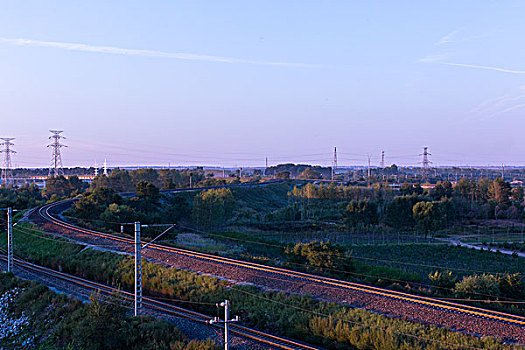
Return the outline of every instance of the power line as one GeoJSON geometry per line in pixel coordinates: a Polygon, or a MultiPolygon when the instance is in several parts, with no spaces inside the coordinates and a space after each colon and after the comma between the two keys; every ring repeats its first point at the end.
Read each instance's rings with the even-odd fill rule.
{"type": "MultiPolygon", "coordinates": [[[[515,299],[509,299],[509,301],[493,301],[489,300],[472,299],[456,299],[459,300],[475,302],[493,302],[497,303],[499,302],[503,303],[516,304],[521,304],[524,302],[518,301],[510,301],[515,299]]],[[[377,276],[367,275],[363,274],[353,273],[346,271],[344,271],[328,268],[326,270],[336,271],[348,273],[354,275],[373,277],[379,277],[377,276]]],[[[398,280],[389,278],[385,278],[385,279],[393,281],[398,281],[403,282],[403,280],[398,280]]],[[[486,294],[478,293],[473,293],[475,294],[485,296],[491,296],[486,294]]],[[[415,283],[415,284],[425,286],[429,286],[421,283],[415,283]]],[[[448,290],[449,288],[443,288],[435,286],[436,288],[448,290]]],[[[267,277],[271,279],[281,280],[283,279],[267,277]]],[[[308,265],[300,264],[295,264],[293,265],[299,265],[306,266],[308,265]]],[[[71,242],[66,242],[62,241],[61,243],[69,243],[71,242]]],[[[42,238],[46,239],[47,238],[41,237],[38,238],[42,238]]],[[[171,226],[172,229],[173,225],[168,225],[171,226]]],[[[442,299],[445,300],[449,300],[447,299],[442,299]]]]}
{"type": "MultiPolygon", "coordinates": [[[[92,244],[69,241],[63,238],[55,238],[55,239],[42,236],[42,234],[47,234],[47,233],[32,229],[27,227],[23,228],[19,226],[14,229],[20,232],[37,238],[52,241],[58,243],[77,245],[88,247],[92,246],[101,247],[115,247],[111,244],[92,244]],[[33,234],[28,231],[36,232],[40,234],[33,234]]],[[[431,285],[423,283],[385,277],[383,276],[359,273],[343,270],[332,268],[322,268],[323,270],[364,277],[370,277],[379,278],[395,282],[403,282],[426,287],[431,287],[442,290],[450,291],[454,291],[454,288],[449,288],[431,285]]],[[[478,302],[496,302],[514,304],[521,304],[524,302],[510,298],[504,298],[505,300],[494,301],[482,299],[465,299],[465,301],[478,302]]],[[[305,264],[289,262],[292,265],[299,266],[307,268],[311,266],[305,264]]],[[[488,297],[492,297],[492,295],[482,293],[474,292],[472,294],[488,297]]],[[[266,278],[281,281],[287,281],[280,278],[267,276],[266,278]]],[[[330,286],[326,287],[333,289],[338,289],[338,288],[330,286]]],[[[181,301],[174,299],[168,299],[175,301],[181,301]]],[[[278,261],[274,259],[269,259],[273,261],[278,261]]],[[[345,259],[343,256],[341,259],[345,259]]],[[[442,300],[448,300],[447,298],[442,300]]]]}
{"type": "MultiPolygon", "coordinates": [[[[422,267],[455,271],[460,271],[478,273],[500,274],[501,272],[486,270],[481,270],[457,267],[436,265],[432,264],[414,263],[398,260],[384,259],[354,255],[349,255],[341,259],[350,259],[365,260],[393,264],[399,264],[411,266],[422,267]]],[[[283,249],[287,249],[287,246],[283,244],[277,244],[260,241],[239,238],[217,233],[202,230],[181,224],[177,224],[178,227],[206,235],[219,237],[225,239],[254,244],[283,249]]],[[[90,222],[105,222],[111,224],[116,224],[120,225],[122,223],[100,220],[102,219],[81,219],[79,220],[90,222]]],[[[63,215],[64,218],[77,219],[79,218],[73,216],[63,215]]],[[[329,253],[319,252],[319,254],[327,254],[329,253]]]]}
{"type": "Polygon", "coordinates": [[[254,297],[284,306],[298,310],[303,312],[323,317],[328,318],[345,323],[361,326],[368,328],[376,329],[381,331],[390,332],[399,335],[410,337],[415,339],[429,341],[456,347],[460,348],[475,349],[482,349],[467,345],[450,343],[436,339],[429,338],[423,337],[416,335],[395,331],[391,329],[364,323],[343,319],[333,315],[334,314],[327,314],[286,303],[275,300],[243,290],[233,285],[231,289],[254,297]]]}

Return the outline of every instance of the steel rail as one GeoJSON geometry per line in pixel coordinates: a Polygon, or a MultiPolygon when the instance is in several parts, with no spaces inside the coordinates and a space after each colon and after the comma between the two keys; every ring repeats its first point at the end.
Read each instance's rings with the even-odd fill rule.
{"type": "MultiPolygon", "coordinates": [[[[197,252],[189,250],[171,247],[155,244],[151,244],[148,249],[163,251],[193,258],[205,260],[264,272],[268,272],[330,286],[339,288],[355,290],[361,292],[418,304],[428,307],[442,309],[453,312],[458,312],[477,317],[481,317],[517,325],[521,326],[525,326],[525,317],[497,311],[476,307],[429,297],[420,296],[412,294],[351,282],[275,267],[197,252]]],[[[133,243],[132,239],[121,237],[115,235],[82,228],[59,219],[53,216],[49,211],[55,207],[73,200],[66,200],[42,206],[39,210],[39,215],[46,220],[58,226],[75,231],[94,236],[116,241],[127,244],[133,243]]]]}
{"type": "MultiPolygon", "coordinates": [[[[92,290],[99,291],[107,295],[118,294],[124,299],[129,301],[133,301],[134,294],[96,282],[64,273],[19,259],[14,259],[15,264],[19,267],[62,280],[66,282],[92,290]]],[[[240,325],[230,325],[230,332],[234,334],[264,343],[281,349],[290,350],[321,350],[322,348],[316,347],[290,339],[273,335],[240,325]]],[[[223,325],[217,324],[210,325],[206,322],[212,318],[210,316],[147,297],[143,297],[143,306],[205,324],[215,328],[223,328],[223,325]]],[[[7,261],[6,257],[2,254],[0,260],[7,261]]]]}

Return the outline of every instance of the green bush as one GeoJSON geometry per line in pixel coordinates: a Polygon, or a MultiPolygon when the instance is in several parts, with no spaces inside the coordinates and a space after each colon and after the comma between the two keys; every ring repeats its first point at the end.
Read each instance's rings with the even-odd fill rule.
{"type": "Polygon", "coordinates": [[[485,298],[488,297],[496,298],[500,295],[500,291],[498,278],[491,274],[475,274],[477,275],[466,276],[459,282],[455,286],[455,293],[460,297],[479,299],[481,297],[485,298]]]}
{"type": "Polygon", "coordinates": [[[428,277],[433,285],[437,287],[450,289],[454,287],[457,281],[457,277],[455,277],[451,271],[445,270],[447,271],[437,271],[428,275],[428,277]]]}

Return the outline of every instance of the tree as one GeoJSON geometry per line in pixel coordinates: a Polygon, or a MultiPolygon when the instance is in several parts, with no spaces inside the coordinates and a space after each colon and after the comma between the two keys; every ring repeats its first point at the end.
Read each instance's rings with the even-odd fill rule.
{"type": "Polygon", "coordinates": [[[185,196],[174,195],[168,197],[163,209],[163,218],[164,222],[178,222],[186,218],[191,219],[191,203],[189,203],[185,196]]]}
{"type": "Polygon", "coordinates": [[[513,188],[511,192],[511,197],[514,202],[519,205],[523,204],[524,196],[524,191],[523,187],[519,186],[520,187],[513,188]]]}
{"type": "Polygon", "coordinates": [[[444,213],[440,206],[434,203],[422,201],[415,204],[413,208],[413,216],[416,223],[417,227],[425,233],[425,238],[427,238],[429,233],[433,230],[439,229],[443,226],[444,218],[444,213]]]}
{"type": "Polygon", "coordinates": [[[140,181],[136,186],[136,191],[139,198],[148,200],[154,203],[158,202],[160,195],[159,189],[156,186],[149,182],[145,181],[140,181]]]}
{"type": "Polygon", "coordinates": [[[91,189],[94,189],[102,187],[114,189],[117,192],[126,192],[133,191],[134,189],[131,176],[128,171],[117,168],[112,170],[108,176],[97,176],[94,180],[91,185],[91,189]]]}
{"type": "Polygon", "coordinates": [[[320,171],[319,171],[313,167],[308,167],[298,175],[298,179],[322,179],[322,175],[320,171]]]}
{"type": "Polygon", "coordinates": [[[384,221],[387,225],[397,228],[409,227],[414,225],[413,206],[419,201],[423,199],[421,197],[413,196],[395,196],[391,202],[387,203],[385,212],[384,221]]]}
{"type": "Polygon", "coordinates": [[[104,212],[109,205],[113,203],[120,204],[122,203],[122,198],[113,189],[101,187],[86,193],[77,201],[75,203],[72,209],[76,217],[83,219],[99,219],[100,214],[104,212]]]}
{"type": "Polygon", "coordinates": [[[136,185],[141,182],[144,181],[148,182],[153,184],[158,182],[159,176],[157,170],[149,168],[139,168],[141,169],[134,170],[130,172],[130,174],[132,178],[133,183],[136,185]]]}
{"type": "Polygon", "coordinates": [[[194,197],[192,213],[193,221],[196,225],[205,228],[216,228],[224,225],[227,220],[230,219],[233,213],[234,199],[232,192],[229,188],[222,188],[218,189],[212,189],[200,192],[194,197]]]}
{"type": "Polygon", "coordinates": [[[501,178],[496,178],[491,184],[489,191],[491,199],[497,202],[501,206],[509,205],[509,201],[511,190],[510,184],[506,182],[501,178]]]}
{"type": "Polygon", "coordinates": [[[454,191],[455,191],[457,195],[467,200],[469,200],[473,201],[474,197],[475,184],[471,182],[468,178],[461,178],[456,184],[454,187],[454,191]]]}
{"type": "Polygon", "coordinates": [[[142,221],[138,213],[134,209],[127,205],[120,205],[115,203],[111,203],[104,211],[100,216],[100,219],[109,224],[114,230],[118,230],[120,226],[119,222],[120,223],[126,223],[138,221],[142,221]]]}
{"type": "Polygon", "coordinates": [[[443,198],[451,198],[452,196],[452,184],[448,181],[446,180],[442,182],[438,182],[434,188],[430,191],[430,196],[435,200],[440,200],[443,198]]]}
{"type": "Polygon", "coordinates": [[[278,179],[290,179],[290,171],[281,171],[279,172],[274,176],[278,179]]]}
{"type": "Polygon", "coordinates": [[[76,176],[72,176],[68,178],[61,175],[59,176],[54,176],[46,180],[46,187],[44,193],[47,198],[54,196],[59,197],[67,197],[73,194],[77,194],[84,191],[88,186],[87,184],[83,182],[76,176]]]}
{"type": "Polygon", "coordinates": [[[20,187],[0,187],[0,207],[11,207],[19,209],[32,208],[42,204],[43,199],[41,190],[38,186],[31,184],[25,184],[20,187]]]}
{"type": "Polygon", "coordinates": [[[368,200],[353,200],[346,206],[345,213],[345,223],[349,226],[356,226],[360,224],[367,226],[379,223],[378,222],[378,211],[376,202],[372,202],[368,200]]]}
{"type": "Polygon", "coordinates": [[[291,248],[287,248],[286,253],[290,258],[291,261],[297,263],[302,263],[306,262],[309,266],[315,269],[321,268],[325,268],[343,270],[349,270],[353,269],[344,255],[344,251],[341,247],[334,245],[329,242],[322,242],[314,241],[316,242],[303,243],[299,243],[291,248]]]}
{"type": "Polygon", "coordinates": [[[512,274],[508,273],[503,275],[499,276],[498,281],[498,285],[502,296],[509,298],[519,299],[523,298],[525,294],[524,277],[520,273],[516,273],[512,274]]]}

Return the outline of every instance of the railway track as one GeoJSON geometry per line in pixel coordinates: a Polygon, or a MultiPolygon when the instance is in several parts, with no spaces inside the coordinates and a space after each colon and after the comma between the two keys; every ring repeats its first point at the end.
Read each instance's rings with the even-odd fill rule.
{"type": "MultiPolygon", "coordinates": [[[[14,265],[22,269],[31,271],[78,286],[109,295],[117,293],[124,299],[133,303],[134,297],[133,293],[114,288],[109,286],[57,271],[15,258],[14,265]]],[[[229,327],[230,332],[236,335],[257,341],[278,349],[295,350],[321,350],[322,348],[316,347],[293,340],[273,335],[253,329],[237,324],[230,324],[229,327]]],[[[147,297],[143,297],[143,308],[147,308],[194,321],[200,323],[206,324],[213,317],[189,310],[167,303],[163,302],[147,297]]],[[[224,325],[219,324],[208,325],[215,328],[223,329],[224,325]]],[[[0,260],[7,261],[5,254],[0,254],[0,260]]]]}
{"type": "MultiPolygon", "coordinates": [[[[462,304],[429,297],[422,296],[351,282],[275,267],[197,252],[189,250],[165,246],[157,244],[150,244],[146,249],[166,252],[196,259],[200,259],[218,264],[222,264],[269,273],[327,286],[344,289],[348,289],[381,297],[400,300],[429,308],[445,310],[450,312],[463,314],[478,318],[482,318],[519,326],[525,328],[525,317],[511,314],[462,304]]],[[[65,200],[40,207],[37,214],[46,221],[58,226],[85,234],[127,244],[134,244],[133,240],[128,238],[78,227],[56,217],[50,212],[58,206],[66,204],[73,200],[65,200]]]]}

